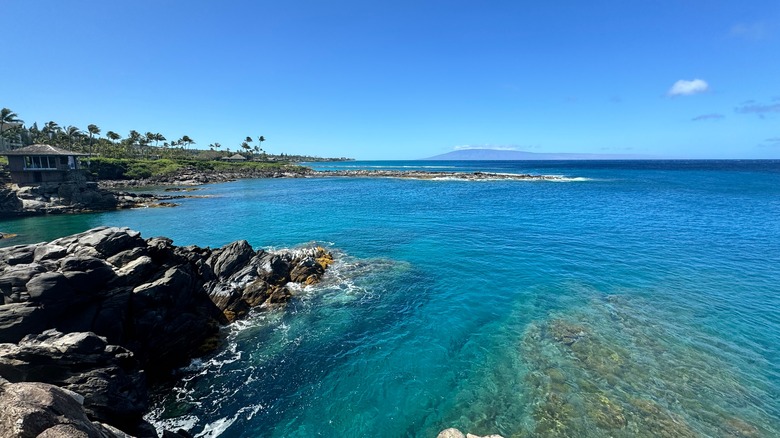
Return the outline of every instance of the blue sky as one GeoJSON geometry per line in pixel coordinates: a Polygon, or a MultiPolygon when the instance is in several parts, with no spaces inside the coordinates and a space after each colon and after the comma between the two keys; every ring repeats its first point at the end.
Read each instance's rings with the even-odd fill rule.
{"type": "Polygon", "coordinates": [[[542,152],[581,152],[705,158],[780,158],[780,2],[776,0],[540,1],[244,1],[85,1],[4,0],[0,6],[0,27],[5,35],[0,66],[0,107],[9,107],[28,124],[52,120],[84,129],[91,123],[126,136],[129,130],[160,132],[170,139],[189,134],[202,149],[214,141],[235,150],[245,136],[266,136],[266,151],[375,159],[416,159],[467,147],[490,147],[542,152]]]}

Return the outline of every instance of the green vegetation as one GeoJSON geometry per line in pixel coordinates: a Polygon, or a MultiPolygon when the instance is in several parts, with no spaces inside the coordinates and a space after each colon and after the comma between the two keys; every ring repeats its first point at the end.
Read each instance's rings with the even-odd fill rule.
{"type": "Polygon", "coordinates": [[[266,153],[261,147],[266,138],[262,135],[257,137],[257,145],[250,145],[254,141],[251,136],[241,137],[242,141],[236,141],[234,151],[215,142],[208,145],[209,150],[190,149],[197,142],[186,134],[175,140],[168,140],[162,133],[145,132],[131,130],[125,138],[115,131],[105,131],[105,137],[101,137],[102,129],[94,124],[89,124],[86,130],[70,125],[63,128],[58,122],[48,121],[39,129],[37,122],[27,128],[17,114],[6,107],[0,110],[0,150],[7,148],[13,149],[34,144],[46,144],[103,158],[144,160],[148,163],[144,165],[138,164],[125,170],[125,174],[142,175],[149,173],[154,175],[161,171],[168,171],[173,165],[164,160],[172,160],[176,162],[192,160],[212,161],[239,153],[249,160],[269,162],[319,161],[346,160],[346,158],[328,159],[306,156],[281,154],[275,155],[266,153]],[[160,164],[150,164],[151,160],[162,160],[160,164]]]}
{"type": "Polygon", "coordinates": [[[206,172],[260,170],[268,170],[295,169],[300,167],[281,162],[249,162],[235,163],[211,160],[181,159],[177,160],[171,159],[159,159],[153,160],[118,158],[92,158],[89,168],[90,172],[98,179],[105,180],[139,179],[164,176],[174,174],[184,169],[190,169],[194,171],[206,172]]]}

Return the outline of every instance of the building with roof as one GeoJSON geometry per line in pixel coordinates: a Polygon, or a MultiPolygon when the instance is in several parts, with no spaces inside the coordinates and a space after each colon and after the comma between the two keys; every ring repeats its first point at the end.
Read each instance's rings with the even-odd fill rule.
{"type": "Polygon", "coordinates": [[[8,166],[11,179],[15,184],[24,185],[46,183],[57,183],[66,181],[68,173],[79,170],[78,157],[89,155],[86,154],[74,152],[48,145],[36,144],[33,145],[0,153],[8,157],[8,166]]]}
{"type": "Polygon", "coordinates": [[[245,161],[248,159],[247,158],[240,154],[235,154],[229,157],[223,157],[222,160],[229,161],[235,161],[233,162],[241,161],[245,161]]]}

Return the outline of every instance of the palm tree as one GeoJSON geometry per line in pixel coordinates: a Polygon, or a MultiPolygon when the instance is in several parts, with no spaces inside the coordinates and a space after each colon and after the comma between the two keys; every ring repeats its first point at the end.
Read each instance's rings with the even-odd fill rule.
{"type": "Polygon", "coordinates": [[[261,135],[261,136],[258,137],[259,144],[261,149],[262,149],[262,142],[266,141],[265,137],[261,135]]]}
{"type": "Polygon", "coordinates": [[[49,138],[49,140],[52,140],[54,135],[60,132],[61,128],[57,123],[53,121],[48,121],[44,126],[43,130],[42,130],[49,138]]]}
{"type": "Polygon", "coordinates": [[[191,144],[195,144],[195,141],[190,138],[189,136],[185,135],[179,140],[184,144],[188,149],[191,144]]]}
{"type": "Polygon", "coordinates": [[[99,135],[101,131],[101,130],[98,126],[94,124],[89,124],[87,130],[88,128],[89,135],[91,140],[93,137],[91,136],[95,135],[99,135]]]}
{"type": "Polygon", "coordinates": [[[161,141],[165,142],[167,139],[161,134],[159,133],[155,133],[154,136],[155,146],[157,147],[159,143],[159,141],[161,141]]]}
{"type": "Polygon", "coordinates": [[[72,148],[73,145],[73,141],[74,139],[79,137],[82,133],[77,127],[70,125],[65,129],[65,134],[69,140],[69,143],[72,148]]]}
{"type": "Polygon", "coordinates": [[[93,135],[99,135],[101,131],[99,127],[98,126],[94,124],[90,124],[87,128],[89,133],[90,153],[91,155],[92,151],[93,139],[93,135]]]}
{"type": "Polygon", "coordinates": [[[3,131],[3,127],[5,124],[18,123],[23,123],[23,120],[18,119],[18,115],[7,108],[2,108],[0,111],[0,142],[2,142],[3,131]]]}
{"type": "Polygon", "coordinates": [[[133,130],[130,130],[128,137],[129,142],[130,140],[131,145],[134,145],[138,143],[141,138],[141,134],[137,131],[133,130]]]}
{"type": "Polygon", "coordinates": [[[121,139],[121,135],[120,135],[113,131],[108,131],[106,134],[107,138],[111,141],[113,142],[117,140],[121,139]]]}
{"type": "Polygon", "coordinates": [[[135,146],[140,144],[140,139],[141,141],[142,136],[139,132],[135,130],[131,130],[128,135],[127,140],[128,144],[127,148],[128,152],[134,155],[137,153],[135,146]]]}
{"type": "Polygon", "coordinates": [[[152,133],[147,133],[146,135],[140,136],[139,140],[138,141],[140,146],[139,149],[142,158],[146,158],[146,157],[148,153],[148,149],[147,147],[151,141],[152,141],[148,135],[152,133]]]}
{"type": "Polygon", "coordinates": [[[29,135],[32,142],[33,143],[39,143],[40,141],[38,140],[41,135],[41,132],[37,125],[37,122],[34,122],[32,126],[29,129],[29,135]]]}

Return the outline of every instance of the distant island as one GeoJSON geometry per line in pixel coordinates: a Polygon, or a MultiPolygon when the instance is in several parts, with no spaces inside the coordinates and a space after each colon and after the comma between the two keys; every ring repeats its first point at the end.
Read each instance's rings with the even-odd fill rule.
{"type": "Polygon", "coordinates": [[[577,153],[537,153],[513,150],[485,149],[462,149],[423,159],[426,160],[456,160],[460,161],[477,160],[495,161],[514,160],[616,160],[647,159],[656,158],[634,154],[599,154],[577,153]]]}

